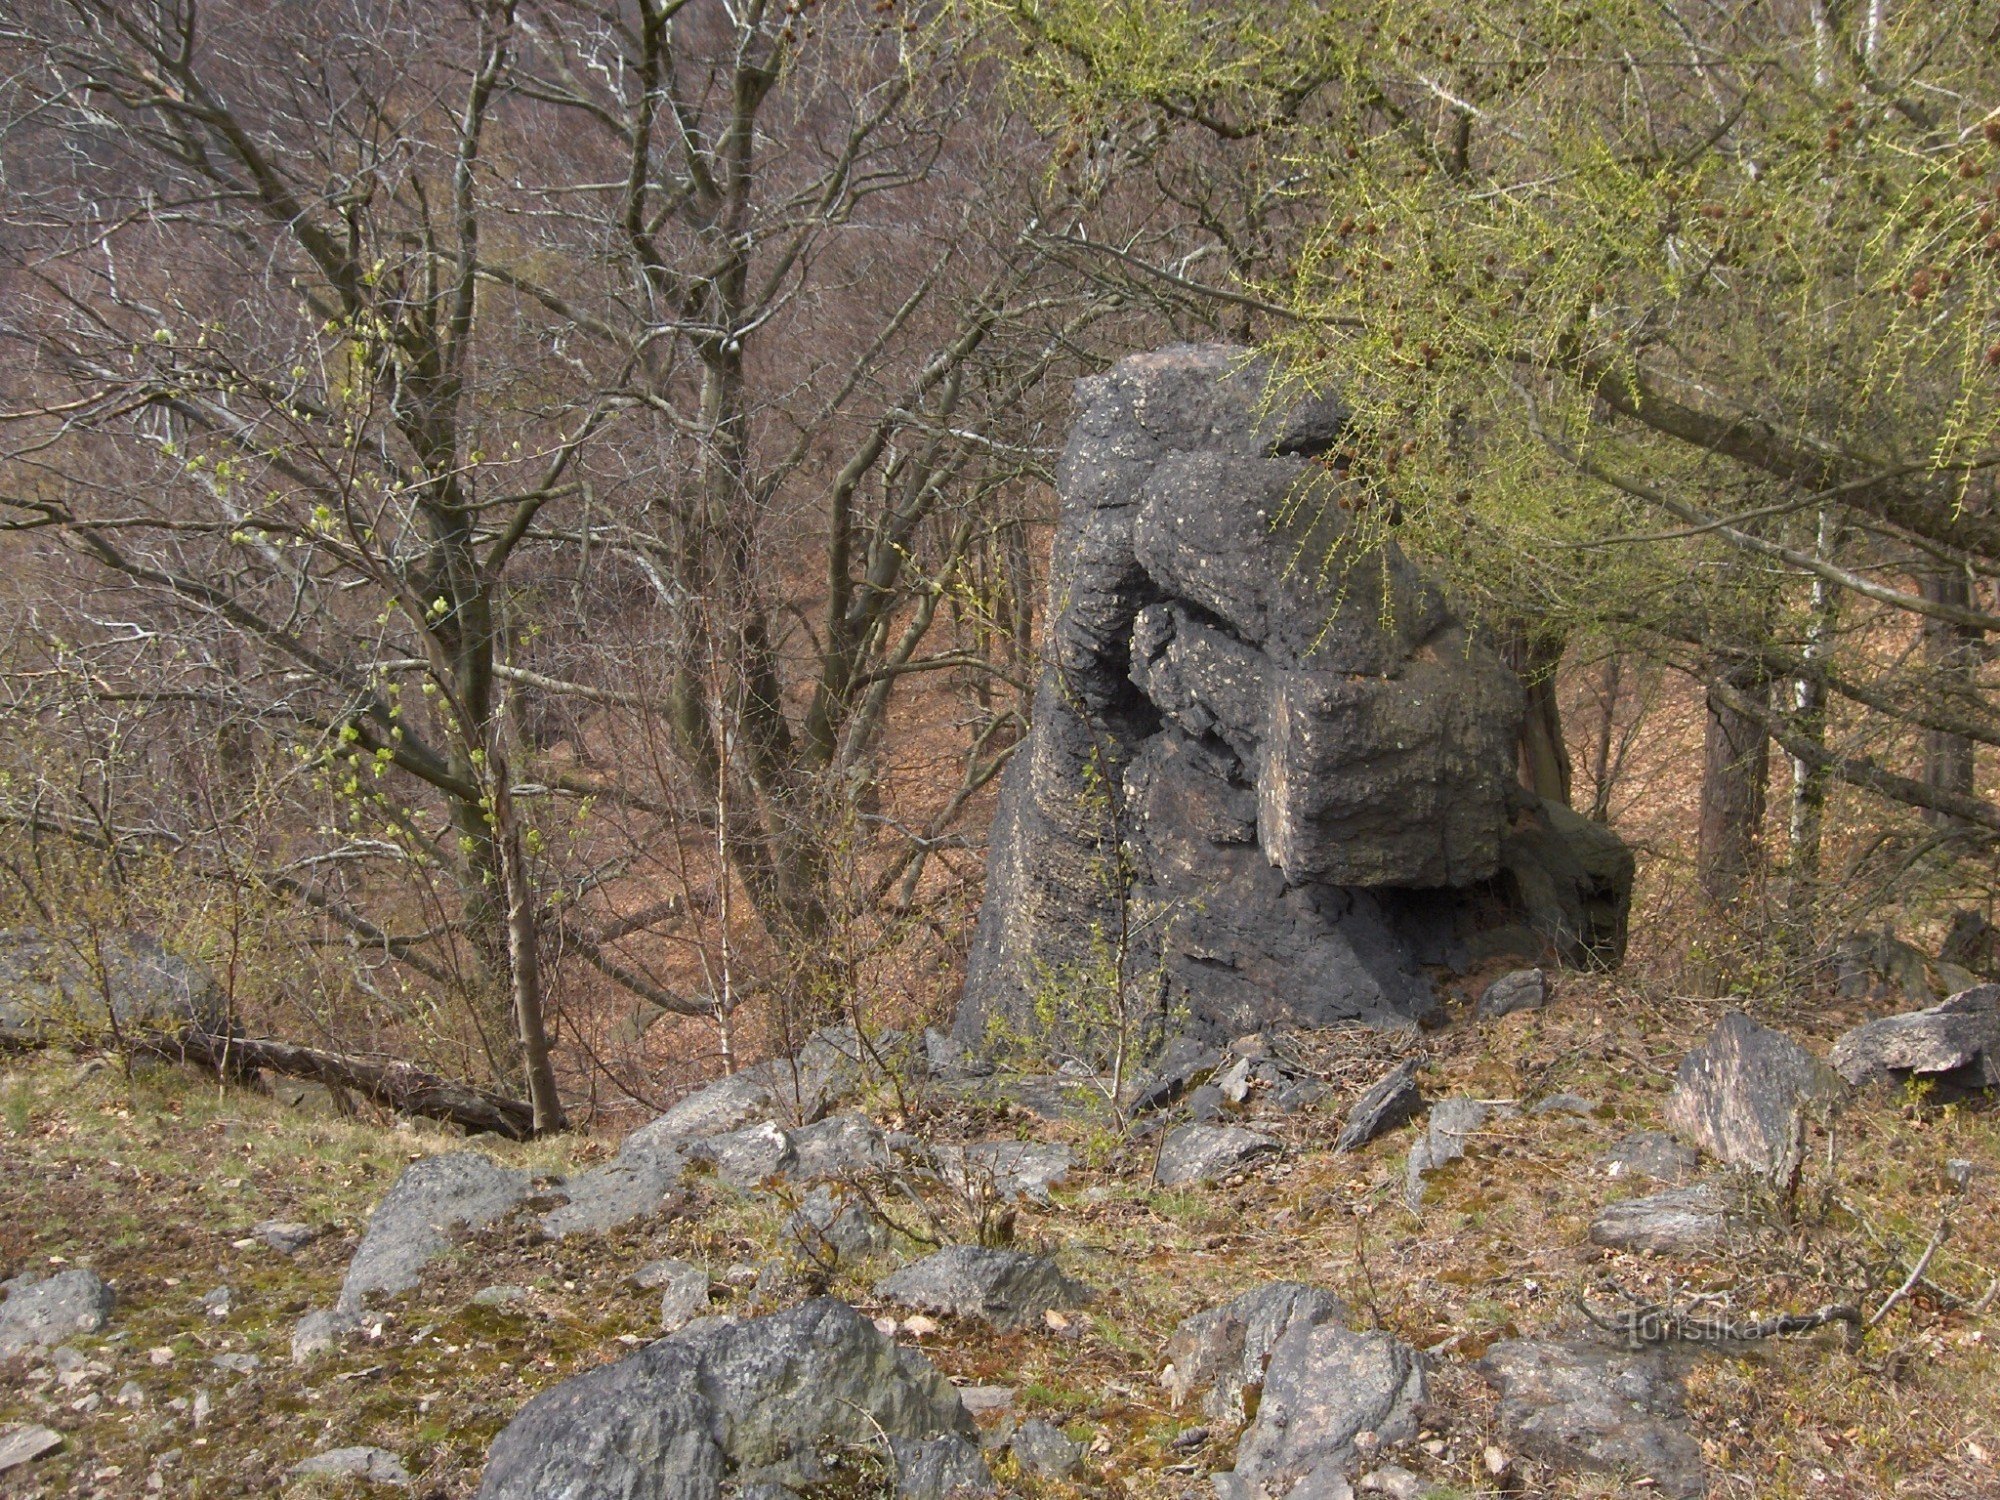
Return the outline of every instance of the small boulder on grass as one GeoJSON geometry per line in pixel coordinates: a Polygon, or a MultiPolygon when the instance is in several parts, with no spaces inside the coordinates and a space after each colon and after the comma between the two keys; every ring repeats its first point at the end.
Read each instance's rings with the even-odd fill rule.
{"type": "Polygon", "coordinates": [[[1804,1160],[1806,1123],[1830,1113],[1847,1092],[1839,1075],[1789,1038],[1732,1011],[1718,1022],[1705,1041],[1682,1060],[1664,1116],[1671,1129],[1726,1164],[1746,1168],[1783,1189],[1795,1182],[1804,1160]]]}
{"type": "Polygon", "coordinates": [[[1868,1022],[1841,1035],[1831,1051],[1830,1064],[1847,1082],[1858,1087],[1884,1079],[1936,1079],[1969,1088],[2000,1087],[2000,985],[1983,984],[1958,992],[1939,1005],[1868,1022]]]}
{"type": "Polygon", "coordinates": [[[38,1281],[15,1280],[0,1307],[0,1358],[57,1345],[75,1335],[97,1333],[105,1327],[116,1304],[114,1291],[93,1271],[77,1267],[38,1281]]]}
{"type": "Polygon", "coordinates": [[[876,1286],[876,1294],[885,1300],[923,1312],[979,1319],[1003,1329],[1038,1325],[1051,1310],[1079,1308],[1093,1299],[1089,1287],[1064,1275],[1052,1260],[1021,1252],[960,1245],[947,1247],[887,1277],[876,1286]]]}
{"type": "Polygon", "coordinates": [[[1251,1165],[1260,1158],[1276,1154],[1283,1149],[1278,1140],[1241,1127],[1189,1123],[1172,1130],[1166,1138],[1156,1168],[1156,1180],[1163,1187],[1182,1187],[1210,1182],[1251,1165]]]}

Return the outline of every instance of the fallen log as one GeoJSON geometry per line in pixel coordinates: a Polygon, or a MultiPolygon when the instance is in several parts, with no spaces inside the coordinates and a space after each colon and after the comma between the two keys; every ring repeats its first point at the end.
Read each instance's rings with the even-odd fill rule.
{"type": "Polygon", "coordinates": [[[494,1133],[516,1141],[533,1136],[533,1111],[529,1102],[439,1075],[408,1062],[371,1060],[276,1040],[191,1031],[177,1036],[154,1036],[137,1044],[140,1051],[165,1059],[207,1066],[241,1080],[261,1069],[350,1091],[398,1113],[448,1121],[472,1132],[494,1133]]]}

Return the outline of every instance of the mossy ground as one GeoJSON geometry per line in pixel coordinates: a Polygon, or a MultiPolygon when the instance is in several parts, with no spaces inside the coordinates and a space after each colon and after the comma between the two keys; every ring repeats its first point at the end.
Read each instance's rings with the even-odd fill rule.
{"type": "MultiPolygon", "coordinates": [[[[1787,1204],[1750,1192],[1759,1227],[1699,1262],[1604,1254],[1584,1237],[1596,1207],[1647,1186],[1607,1179],[1598,1159],[1627,1130],[1654,1127],[1676,1062],[1718,1014],[1713,1004],[1644,998],[1607,981],[1569,980],[1552,1009],[1485,1024],[1462,1020],[1417,1042],[1431,1057],[1426,1093],[1524,1101],[1562,1090],[1599,1102],[1595,1115],[1527,1114],[1494,1123],[1465,1161],[1439,1172],[1420,1215],[1401,1205],[1405,1130],[1349,1157],[1329,1153],[1346,1101],[1410,1042],[1356,1030],[1312,1039],[1313,1066],[1336,1084],[1324,1110],[1254,1120],[1287,1140],[1287,1156],[1232,1182],[1170,1193],[1147,1185],[1153,1144],[1103,1124],[1059,1124],[914,1094],[900,1123],[930,1139],[1013,1133],[1068,1137],[1086,1164],[1046,1207],[1020,1206],[1013,1241],[1053,1251],[1102,1296],[1067,1325],[1006,1334],[952,1322],[913,1339],[954,1379],[1015,1387],[1019,1412],[1046,1415],[1092,1447],[1076,1484],[1041,1483],[999,1464],[1004,1485],[1026,1494],[1206,1495],[1208,1469],[1227,1465],[1233,1433],[1189,1441],[1200,1415],[1171,1409],[1157,1380],[1165,1340],[1180,1318],[1272,1278],[1306,1279],[1339,1292],[1353,1317],[1436,1351],[1426,1439],[1397,1457],[1447,1494],[1616,1495],[1639,1492],[1618,1476],[1555,1474],[1511,1453],[1472,1360],[1498,1337],[1582,1329],[1575,1294],[1607,1273],[1645,1297],[1722,1292],[1740,1313],[1803,1309],[1845,1299],[1879,1307],[1948,1213],[1953,1224],[1928,1279],[1960,1299],[1978,1299],[2000,1271],[2000,1124],[1991,1108],[1868,1092],[1817,1140],[1801,1191],[1787,1204]],[[1971,1187],[1955,1192],[1944,1162],[1972,1161],[1971,1187]],[[1484,1465],[1489,1444],[1513,1460],[1497,1480],[1484,1465]]],[[[8,1059],[0,1089],[0,1272],[91,1265],[116,1286],[120,1304],[105,1334],[72,1343],[105,1371],[63,1388],[45,1361],[26,1361],[0,1383],[0,1421],[43,1421],[67,1436],[61,1453],[0,1479],[0,1496],[311,1496],[340,1486],[285,1477],[298,1459],[333,1447],[372,1443],[400,1454],[425,1497],[470,1496],[491,1437],[533,1393],[657,1334],[657,1299],[624,1279],[640,1263],[665,1254],[698,1260],[739,1309],[760,1311],[823,1288],[879,1315],[868,1288],[913,1241],[871,1263],[826,1274],[802,1266],[752,1285],[752,1272],[774,1263],[782,1205],[698,1180],[681,1212],[611,1234],[547,1243],[523,1217],[473,1236],[381,1316],[381,1333],[303,1368],[289,1363],[290,1329],[307,1308],[329,1305],[372,1205],[414,1156],[462,1145],[444,1132],[298,1115],[267,1099],[163,1068],[134,1076],[50,1053],[8,1059]],[[296,1257],[245,1240],[251,1223],[294,1218],[326,1231],[296,1257]],[[529,1289],[504,1308],[474,1304],[473,1292],[497,1284],[529,1289]],[[256,1354],[262,1368],[242,1376],[212,1365],[219,1353],[256,1354]],[[209,1317],[200,1298],[218,1284],[235,1293],[228,1318],[209,1317]]],[[[2000,1307],[1973,1314],[1922,1285],[1852,1349],[1837,1332],[1685,1353],[1689,1421],[1708,1455],[1718,1497],[2000,1496],[2000,1307]]],[[[498,1160],[549,1172],[605,1152],[604,1143],[569,1139],[525,1147],[482,1143],[498,1160]]],[[[1853,1016],[1804,1009],[1766,1018],[1821,1049],[1853,1016]]],[[[968,1236],[977,1212],[938,1198],[927,1215],[968,1236]]],[[[906,1227],[923,1230],[927,1213],[884,1189],[879,1200],[906,1227]]]]}

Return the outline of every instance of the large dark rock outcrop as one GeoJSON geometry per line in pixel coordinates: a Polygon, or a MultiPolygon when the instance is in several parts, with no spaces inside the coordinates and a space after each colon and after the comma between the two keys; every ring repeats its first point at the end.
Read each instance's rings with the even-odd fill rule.
{"type": "Polygon", "coordinates": [[[1264,365],[1231,346],[1182,346],[1132,358],[1079,386],[1080,411],[1061,469],[1062,511],[1051,576],[1052,632],[1030,739],[1006,773],[957,1036],[977,1047],[1001,1031],[1032,1035],[1058,1050],[1090,1051],[1087,1034],[1119,1010],[1127,1037],[1156,1038],[1171,1029],[1221,1039],[1287,1022],[1316,1025],[1356,1018],[1403,1025],[1435,1008],[1432,973],[1509,952],[1531,961],[1615,961],[1622,951],[1632,857],[1607,830],[1519,790],[1512,771],[1523,704],[1516,680],[1396,549],[1351,547],[1336,472],[1316,459],[1337,446],[1346,413],[1334,400],[1285,401],[1264,365]]]}

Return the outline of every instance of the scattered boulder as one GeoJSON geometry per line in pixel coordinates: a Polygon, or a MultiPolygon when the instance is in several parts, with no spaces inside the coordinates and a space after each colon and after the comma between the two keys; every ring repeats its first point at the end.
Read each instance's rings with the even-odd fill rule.
{"type": "Polygon", "coordinates": [[[1832,1070],[1790,1039],[1733,1011],[1718,1022],[1704,1042],[1682,1060],[1663,1116],[1668,1126],[1724,1163],[1748,1169],[1782,1188],[1795,1182],[1804,1158],[1807,1118],[1828,1114],[1844,1095],[1844,1084],[1832,1070]]]}
{"type": "Polygon", "coordinates": [[[1705,1490],[1700,1446],[1681,1424],[1680,1394],[1660,1352],[1614,1352],[1584,1344],[1516,1339],[1494,1344],[1477,1368],[1500,1394],[1500,1427],[1525,1455],[1562,1470],[1579,1468],[1645,1477],[1665,1496],[1694,1500],[1705,1490]]]}
{"type": "Polygon", "coordinates": [[[342,1341],[362,1328],[363,1321],[359,1314],[337,1309],[316,1309],[305,1314],[295,1326],[290,1345],[291,1358],[294,1364],[305,1364],[338,1348],[342,1341]]]}
{"type": "Polygon", "coordinates": [[[1939,998],[1927,972],[1930,963],[1923,951],[1896,936],[1892,926],[1880,930],[1855,933],[1836,941],[1831,952],[1838,995],[1845,1000],[1869,999],[1923,1005],[1939,998]]]}
{"type": "Polygon", "coordinates": [[[1535,1116],[1545,1116],[1553,1114],[1563,1114],[1585,1118],[1595,1115],[1601,1106],[1598,1101],[1568,1092],[1559,1092],[1541,1098],[1529,1107],[1528,1113],[1535,1116]]]}
{"type": "Polygon", "coordinates": [[[1241,1424],[1246,1418],[1245,1393],[1263,1386],[1268,1359],[1279,1340],[1295,1326],[1312,1326],[1345,1316],[1345,1310],[1331,1293],[1296,1282],[1278,1282],[1247,1292],[1221,1306],[1183,1320],[1167,1344],[1168,1369],[1162,1380],[1176,1409],[1197,1392],[1207,1391],[1201,1410],[1220,1424],[1241,1424]]]}
{"type": "Polygon", "coordinates": [[[741,1129],[771,1118],[779,1103],[768,1079],[755,1069],[725,1077],[682,1098],[660,1116],[630,1133],[621,1145],[620,1156],[655,1154],[673,1156],[693,1141],[741,1129]]]}
{"type": "Polygon", "coordinates": [[[1692,1175],[1699,1167],[1699,1153],[1664,1132],[1654,1131],[1636,1131],[1622,1137],[1600,1161],[1607,1176],[1616,1178],[1635,1173],[1666,1183],[1678,1183],[1692,1175]]]}
{"type": "Polygon", "coordinates": [[[1155,1169],[1156,1182],[1165,1187],[1181,1187],[1211,1182],[1282,1150],[1281,1143],[1271,1137],[1240,1127],[1193,1123],[1179,1126],[1167,1134],[1155,1169]]]}
{"type": "Polygon", "coordinates": [[[796,1159],[790,1135],[774,1122],[767,1120],[757,1125],[696,1141],[690,1148],[690,1159],[711,1166],[718,1178],[739,1191],[749,1192],[770,1179],[783,1175],[796,1159]]]}
{"type": "Polygon", "coordinates": [[[508,1308],[527,1301],[531,1295],[530,1287],[517,1284],[497,1284],[484,1287],[475,1292],[471,1299],[472,1305],[487,1308],[508,1308]]]}
{"type": "Polygon", "coordinates": [[[1175,914],[1172,922],[1142,922],[1134,968],[1159,975],[1156,1009],[1140,1019],[1143,1041],[1175,1029],[1210,1044],[1279,1022],[1313,1025],[1358,1019],[1405,1028],[1437,1007],[1430,969],[1466,969],[1487,935],[1530,960],[1584,950],[1615,961],[1630,887],[1631,856],[1607,830],[1516,790],[1509,769],[1523,710],[1518,680],[1453,614],[1439,591],[1391,544],[1334,578],[1294,560],[1333,555],[1348,524],[1339,504],[1298,503],[1302,486],[1343,483],[1312,459],[1336,445],[1347,414],[1339,401],[1285,390],[1271,365],[1230,346],[1180,346],[1133,357],[1078,386],[1080,408],[1058,476],[1062,507],[1051,567],[1051,636],[1027,744],[1002,777],[986,889],[954,1035],[982,1047],[996,1027],[1078,1055],[1102,1050],[1101,1022],[1085,1008],[1038,1015],[1051,985],[1092,971],[1091,933],[1113,930],[1120,907],[1175,914]],[[1106,850],[1129,848],[1130,884],[1104,880],[1106,850]]]}
{"type": "MultiPolygon", "coordinates": [[[[917,1442],[944,1436],[975,1443],[977,1432],[949,1383],[914,1350],[900,1349],[845,1303],[823,1298],[755,1321],[707,1318],[624,1359],[562,1382],[533,1399],[492,1443],[479,1500],[622,1500],[641,1494],[667,1500],[718,1500],[726,1478],[745,1495],[758,1485],[804,1486],[818,1477],[820,1452],[828,1443],[878,1448],[883,1440],[917,1442]]],[[[962,1457],[936,1469],[963,1478],[970,1472],[962,1457]]]]}
{"type": "Polygon", "coordinates": [[[0,1475],[16,1469],[58,1450],[64,1442],[62,1435],[50,1428],[37,1424],[8,1423],[0,1426],[0,1475]]]}
{"type": "Polygon", "coordinates": [[[889,1151],[884,1133],[872,1122],[859,1114],[844,1113],[789,1132],[794,1157],[784,1172],[795,1181],[805,1182],[860,1173],[889,1165],[889,1151]]]}
{"type": "Polygon", "coordinates": [[[1012,1386],[959,1386],[958,1394],[963,1405],[975,1421],[982,1424],[1001,1418],[1013,1408],[1018,1398],[1018,1392],[1012,1386]]]}
{"type": "Polygon", "coordinates": [[[297,1254],[318,1237],[319,1231],[308,1225],[289,1221],[267,1220],[252,1225],[248,1236],[283,1254],[290,1255],[297,1254]]]}
{"type": "Polygon", "coordinates": [[[961,1193],[988,1194],[1001,1198],[1027,1198],[1041,1204],[1049,1203],[1049,1189],[1064,1182],[1074,1162],[1074,1153],[1067,1144],[1035,1141],[993,1140],[958,1146],[943,1146],[932,1149],[931,1160],[940,1177],[961,1193]]]}
{"type": "Polygon", "coordinates": [[[37,928],[0,929],[0,1041],[94,1040],[112,1036],[178,1035],[191,1030],[214,1031],[224,1024],[227,1007],[223,992],[208,970],[168,952],[156,939],[137,932],[68,933],[56,938],[37,928]]]}
{"type": "Polygon", "coordinates": [[[450,1246],[453,1231],[483,1227],[511,1212],[531,1191],[530,1173],[501,1167],[479,1152],[456,1152],[423,1158],[407,1168],[372,1214],[366,1232],[348,1268],[335,1306],[338,1311],[359,1312],[371,1294],[393,1295],[416,1287],[424,1267],[450,1246]]]}
{"type": "Polygon", "coordinates": [[[1427,1190],[1425,1179],[1429,1173],[1446,1164],[1465,1157],[1469,1139],[1493,1118],[1513,1113],[1511,1107],[1493,1105],[1470,1099],[1455,1098],[1439,1101],[1430,1110],[1424,1131],[1412,1146],[1406,1165],[1405,1198],[1413,1211],[1420,1206],[1427,1190]]]}
{"type": "Polygon", "coordinates": [[[1177,1037],[1172,1040],[1137,1086],[1132,1102],[1133,1113],[1145,1113],[1159,1110],[1178,1102],[1199,1085],[1207,1081],[1224,1060],[1223,1053],[1214,1046],[1186,1037],[1177,1037]]]}
{"type": "Polygon", "coordinates": [[[809,1262],[838,1266],[887,1249],[892,1236],[889,1227],[863,1203],[846,1199],[824,1185],[814,1189],[787,1219],[782,1231],[785,1241],[809,1262]]]}
{"type": "Polygon", "coordinates": [[[1696,1253],[1720,1245],[1728,1232],[1728,1215],[1724,1197],[1715,1188],[1702,1184],[1613,1203],[1600,1210],[1588,1229],[1589,1242],[1604,1248],[1641,1251],[1672,1255],[1696,1253]]]}
{"type": "Polygon", "coordinates": [[[1052,1260],[1022,1252],[961,1245],[944,1248],[883,1279],[875,1288],[878,1297],[922,1312],[980,1319],[1003,1329],[1037,1325],[1049,1310],[1080,1308],[1093,1299],[1089,1287],[1064,1275],[1052,1260]]]}
{"type": "Polygon", "coordinates": [[[705,1315],[710,1305],[710,1281],[705,1270],[690,1263],[670,1260],[652,1262],[646,1270],[650,1277],[644,1284],[661,1291],[660,1320],[663,1331],[672,1332],[705,1315]]]}
{"type": "Polygon", "coordinates": [[[1055,1425],[1040,1417],[1027,1419],[1014,1433],[1009,1444],[1012,1454],[1023,1469],[1039,1478],[1057,1480],[1068,1479],[1080,1465],[1084,1454],[1084,1445],[1069,1438],[1055,1425]]]}
{"type": "Polygon", "coordinates": [[[1424,1098],[1414,1078],[1423,1060],[1414,1056],[1398,1064],[1369,1087],[1349,1110],[1334,1147],[1337,1154],[1357,1150],[1379,1135],[1408,1123],[1423,1110],[1424,1098]]]}
{"type": "Polygon", "coordinates": [[[0,1359],[59,1344],[75,1335],[99,1333],[107,1324],[116,1302],[114,1291],[96,1272],[81,1268],[67,1270],[38,1281],[11,1281],[5,1301],[0,1303],[0,1359]]]}
{"type": "Polygon", "coordinates": [[[634,1221],[671,1212],[685,1201],[677,1189],[685,1164],[680,1155],[663,1152],[637,1152],[620,1155],[609,1162],[563,1179],[558,1188],[567,1201],[541,1216],[543,1231],[556,1239],[576,1233],[601,1233],[634,1221]]]}
{"type": "Polygon", "coordinates": [[[991,1495],[997,1490],[979,1447],[960,1435],[948,1434],[920,1440],[890,1438],[890,1448],[896,1463],[896,1494],[899,1500],[943,1500],[952,1495],[991,1495]]]}
{"type": "Polygon", "coordinates": [[[2000,984],[1983,984],[1958,992],[1937,1006],[1871,1021],[1845,1033],[1835,1043],[1829,1059],[1834,1070],[1851,1085],[1862,1086],[1884,1078],[1930,1078],[1968,1088],[2000,1087],[2000,984]]]}
{"type": "Polygon", "coordinates": [[[1331,1496],[1347,1491],[1346,1475],[1358,1458],[1356,1439],[1369,1432],[1382,1444],[1414,1438],[1425,1386],[1421,1355],[1386,1333],[1358,1334],[1332,1317],[1316,1323],[1295,1322],[1272,1348],[1254,1421],[1239,1442],[1233,1472],[1214,1476],[1219,1500],[1275,1500],[1284,1496],[1331,1496]]]}
{"type": "Polygon", "coordinates": [[[293,1360],[300,1363],[327,1352],[363,1325],[362,1313],[372,1295],[394,1295],[417,1286],[425,1266],[450,1247],[454,1231],[483,1227],[505,1216],[529,1196],[533,1182],[528,1172],[503,1168],[477,1152],[455,1152],[424,1158],[407,1168],[372,1214],[367,1230],[350,1263],[333,1309],[309,1312],[295,1328],[292,1343],[293,1360]]]}
{"type": "Polygon", "coordinates": [[[1550,998],[1551,990],[1547,973],[1541,967],[1508,972],[1493,980],[1482,993],[1476,1008],[1477,1016],[1487,1019],[1499,1018],[1520,1011],[1544,1008],[1550,998]]]}
{"type": "Polygon", "coordinates": [[[367,1446],[351,1446],[325,1452],[306,1459],[292,1467],[291,1474],[301,1477],[314,1476],[357,1479],[366,1483],[402,1487],[410,1486],[412,1479],[398,1455],[380,1448],[367,1446]]]}

